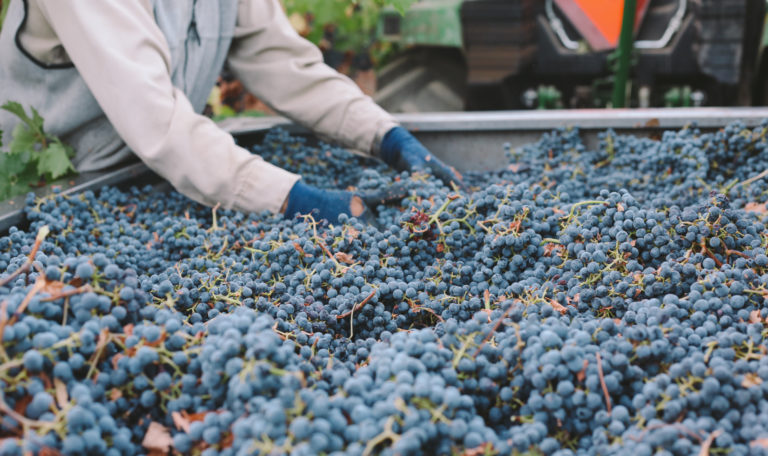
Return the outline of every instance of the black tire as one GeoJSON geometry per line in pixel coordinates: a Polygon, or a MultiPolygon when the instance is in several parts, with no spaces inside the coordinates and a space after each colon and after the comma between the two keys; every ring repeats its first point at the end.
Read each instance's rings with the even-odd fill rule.
{"type": "Polygon", "coordinates": [[[465,106],[467,72],[466,65],[460,51],[455,49],[437,48],[416,48],[397,57],[378,72],[377,77],[378,89],[373,99],[388,112],[425,112],[462,111],[465,106]]]}

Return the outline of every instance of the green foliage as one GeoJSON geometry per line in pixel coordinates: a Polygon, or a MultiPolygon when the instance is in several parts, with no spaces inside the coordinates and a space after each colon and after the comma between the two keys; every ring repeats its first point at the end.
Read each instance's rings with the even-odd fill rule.
{"type": "Polygon", "coordinates": [[[264,112],[255,110],[246,110],[239,112],[237,112],[232,108],[223,104],[223,106],[219,113],[212,116],[212,120],[215,122],[218,122],[228,118],[235,117],[263,117],[267,115],[264,112]]]}
{"type": "Polygon", "coordinates": [[[335,48],[340,51],[352,51],[357,52],[368,49],[373,43],[373,37],[381,9],[386,6],[392,6],[403,14],[416,0],[284,0],[288,15],[304,15],[309,14],[312,18],[312,22],[309,27],[307,38],[315,44],[320,44],[324,38],[324,30],[328,27],[333,27],[335,31],[335,48]]]}
{"type": "Polygon", "coordinates": [[[10,0],[0,0],[0,31],[2,30],[2,26],[7,13],[10,2],[10,0]]]}
{"type": "Polygon", "coordinates": [[[380,0],[377,2],[381,5],[386,5],[388,4],[393,7],[401,13],[399,14],[405,14],[406,10],[417,0],[380,0]]]}
{"type": "MultiPolygon", "coordinates": [[[[69,159],[75,154],[73,150],[56,137],[46,134],[43,128],[44,120],[35,109],[31,108],[32,117],[28,115],[23,107],[18,102],[7,102],[1,108],[17,116],[22,121],[15,127],[7,152],[0,152],[0,200],[8,198],[29,191],[31,186],[38,184],[42,180],[51,181],[72,173],[77,172],[69,159]]],[[[0,132],[0,147],[2,147],[2,132],[0,132]]]]}

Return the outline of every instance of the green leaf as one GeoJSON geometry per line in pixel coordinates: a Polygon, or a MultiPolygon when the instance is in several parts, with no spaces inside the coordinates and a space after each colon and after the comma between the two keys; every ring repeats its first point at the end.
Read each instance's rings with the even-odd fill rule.
{"type": "Polygon", "coordinates": [[[1,108],[15,115],[36,134],[42,136],[43,134],[43,119],[35,109],[31,108],[33,115],[32,119],[29,117],[21,104],[17,102],[9,101],[0,107],[1,108]]]}
{"type": "Polygon", "coordinates": [[[22,195],[32,191],[33,187],[37,185],[40,181],[40,179],[33,167],[28,167],[19,174],[15,176],[15,178],[12,182],[11,189],[12,195],[22,195]]]}
{"type": "Polygon", "coordinates": [[[74,156],[74,150],[66,145],[57,137],[46,135],[43,130],[43,119],[35,108],[31,108],[31,119],[27,114],[22,105],[16,102],[7,102],[1,108],[17,116],[22,121],[14,128],[8,153],[0,152],[0,200],[30,191],[31,187],[40,184],[43,179],[51,181],[59,178],[67,174],[76,172],[69,158],[74,156]]]}
{"type": "Polygon", "coordinates": [[[24,122],[29,125],[32,121],[27,115],[23,107],[20,103],[12,101],[7,101],[4,105],[0,106],[0,108],[9,112],[17,116],[24,122]]]}
{"type": "Polygon", "coordinates": [[[42,117],[34,107],[30,106],[30,108],[33,114],[32,122],[33,124],[33,129],[37,130],[41,135],[44,131],[43,127],[44,121],[42,117]]]}
{"type": "Polygon", "coordinates": [[[29,163],[24,157],[7,153],[0,153],[0,170],[0,176],[9,177],[22,173],[29,163]]]}
{"type": "Polygon", "coordinates": [[[41,152],[37,165],[37,171],[38,175],[47,177],[52,181],[71,172],[75,172],[75,168],[69,159],[69,152],[66,146],[59,142],[54,142],[41,152]]]}
{"type": "Polygon", "coordinates": [[[30,166],[29,158],[22,155],[16,155],[8,153],[0,153],[0,199],[5,199],[16,195],[25,193],[30,190],[30,185],[37,183],[40,179],[36,171],[34,166],[30,166]]]}
{"type": "Polygon", "coordinates": [[[1,129],[0,131],[0,148],[2,148],[3,144],[2,140],[3,136],[3,133],[1,129]]]}
{"type": "Polygon", "coordinates": [[[23,124],[18,124],[13,131],[13,139],[9,145],[11,154],[26,154],[28,155],[36,150],[35,146],[38,142],[38,136],[29,128],[23,124]]]}
{"type": "Polygon", "coordinates": [[[2,25],[6,16],[10,4],[10,0],[6,1],[0,1],[0,30],[2,30],[2,25]]]}

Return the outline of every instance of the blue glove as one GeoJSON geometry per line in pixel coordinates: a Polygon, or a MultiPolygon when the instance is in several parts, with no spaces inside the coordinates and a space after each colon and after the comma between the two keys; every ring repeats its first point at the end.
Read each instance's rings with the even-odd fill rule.
{"type": "Polygon", "coordinates": [[[376,225],[374,215],[370,208],[400,200],[409,195],[406,186],[401,184],[394,184],[386,188],[374,191],[358,192],[353,192],[337,190],[326,190],[305,184],[300,179],[294,185],[289,193],[285,210],[285,215],[291,217],[297,214],[311,214],[317,219],[324,219],[332,223],[336,223],[340,215],[354,216],[370,225],[376,225]]]}
{"type": "Polygon", "coordinates": [[[447,184],[454,182],[460,187],[464,187],[462,179],[458,172],[453,168],[445,164],[427,150],[413,135],[403,128],[398,126],[391,129],[385,134],[380,146],[380,158],[397,171],[409,171],[413,168],[428,169],[437,177],[447,184]]]}
{"type": "MultiPolygon", "coordinates": [[[[351,192],[336,190],[325,190],[305,184],[299,179],[294,185],[289,193],[285,210],[285,215],[291,217],[298,213],[301,214],[311,214],[317,219],[324,219],[332,223],[338,222],[338,218],[340,214],[352,215],[352,200],[354,196],[351,192]]],[[[363,204],[363,213],[370,212],[363,204]]]]}

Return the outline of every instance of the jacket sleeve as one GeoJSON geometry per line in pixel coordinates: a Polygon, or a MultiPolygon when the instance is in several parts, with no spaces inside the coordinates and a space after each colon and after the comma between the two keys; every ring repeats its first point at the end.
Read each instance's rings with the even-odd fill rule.
{"type": "Polygon", "coordinates": [[[318,133],[364,153],[376,153],[381,139],[386,132],[397,124],[393,117],[373,102],[371,98],[363,94],[351,80],[324,64],[321,52],[315,45],[299,36],[291,26],[278,0],[240,0],[235,35],[228,58],[229,67],[247,89],[276,111],[318,133]]]}
{"type": "Polygon", "coordinates": [[[196,113],[183,92],[173,86],[170,75],[170,52],[163,34],[154,21],[149,0],[101,0],[97,1],[63,0],[38,0],[43,14],[110,122],[125,142],[149,167],[169,181],[178,191],[203,204],[212,205],[219,203],[224,207],[247,211],[270,210],[277,213],[298,176],[267,163],[260,158],[235,145],[233,138],[209,119],[196,113]]]}

